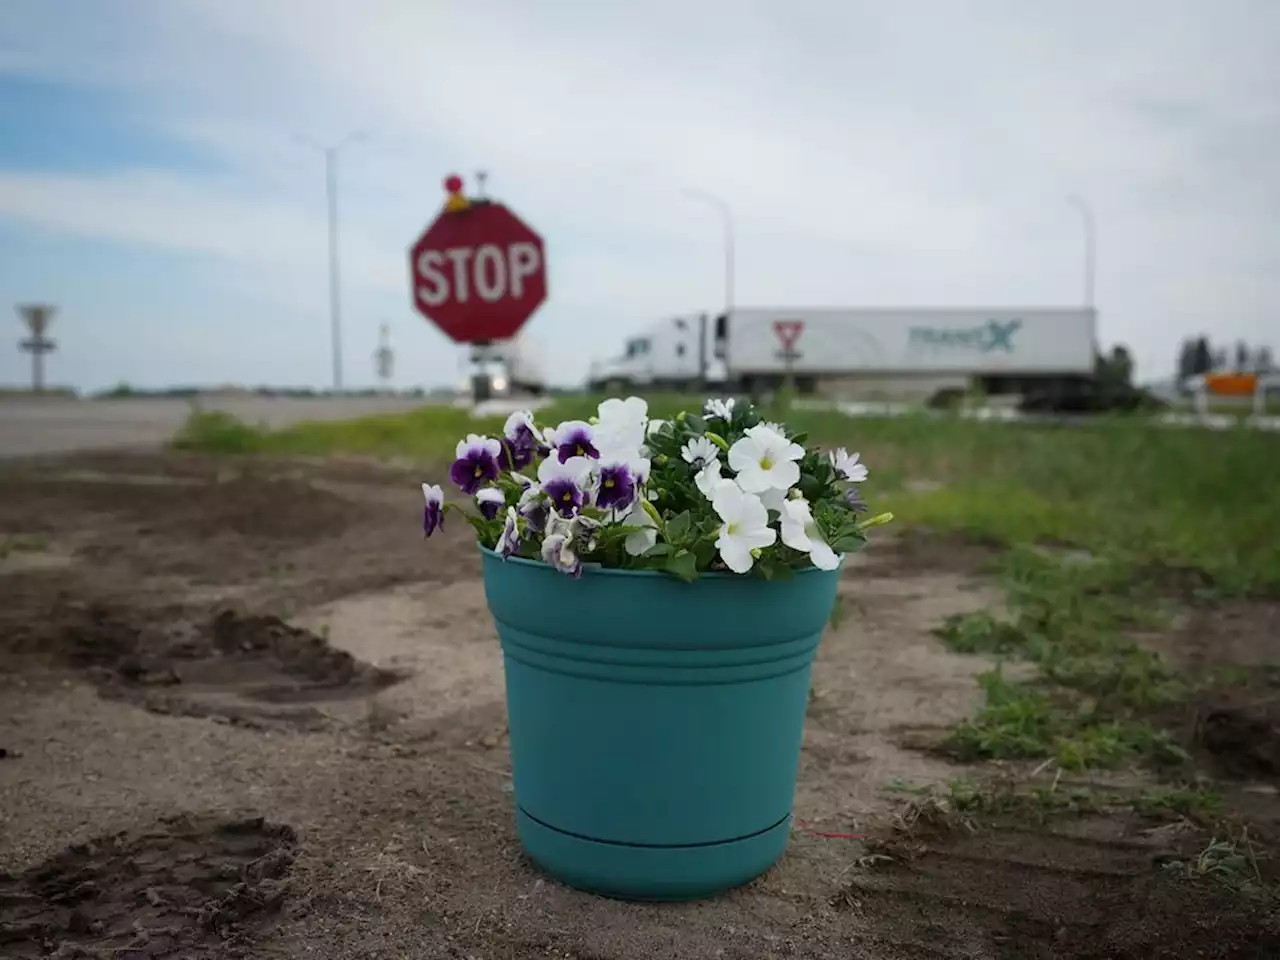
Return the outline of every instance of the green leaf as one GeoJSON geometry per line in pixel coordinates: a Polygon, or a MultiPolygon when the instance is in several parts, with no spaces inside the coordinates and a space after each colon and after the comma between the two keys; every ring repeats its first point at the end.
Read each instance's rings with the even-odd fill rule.
{"type": "Polygon", "coordinates": [[[666,523],[666,537],[669,542],[678,543],[686,539],[691,528],[692,520],[689,511],[684,511],[666,523]]]}
{"type": "Polygon", "coordinates": [[[766,557],[757,562],[757,567],[762,577],[767,580],[790,580],[794,575],[794,570],[784,562],[779,562],[776,558],[766,557]]]}
{"type": "Polygon", "coordinates": [[[830,543],[831,549],[837,553],[851,553],[856,552],[864,548],[867,542],[865,538],[860,536],[847,536],[830,543]]]}
{"type": "Polygon", "coordinates": [[[702,417],[695,415],[690,415],[685,418],[684,422],[694,434],[702,435],[706,430],[706,425],[705,421],[702,417]]]}
{"type": "Polygon", "coordinates": [[[696,559],[693,554],[686,550],[682,550],[669,557],[665,568],[667,572],[685,582],[691,582],[697,579],[698,575],[696,559]]]}
{"type": "Polygon", "coordinates": [[[693,551],[698,567],[703,568],[709,567],[716,555],[716,549],[713,541],[701,540],[693,545],[693,551]]]}
{"type": "Polygon", "coordinates": [[[657,542],[642,555],[648,557],[658,557],[665,556],[671,553],[673,549],[669,543],[657,542]]]}
{"type": "Polygon", "coordinates": [[[806,443],[809,435],[805,432],[799,432],[790,438],[792,442],[802,445],[806,443]]]}

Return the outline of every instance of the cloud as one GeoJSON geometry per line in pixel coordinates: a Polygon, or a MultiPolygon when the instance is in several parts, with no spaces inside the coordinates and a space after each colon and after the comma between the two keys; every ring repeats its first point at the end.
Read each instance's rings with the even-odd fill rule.
{"type": "MultiPolygon", "coordinates": [[[[221,158],[225,175],[197,175],[171,169],[72,178],[28,171],[0,173],[0,216],[55,230],[216,260],[238,290],[300,310],[317,307],[325,228],[321,160],[292,142],[294,132],[331,140],[358,128],[372,135],[341,158],[344,277],[352,300],[409,318],[403,251],[437,208],[442,174],[486,167],[492,187],[541,230],[551,248],[554,293],[531,329],[556,344],[562,369],[581,373],[591,355],[615,349],[624,331],[667,312],[714,308],[721,302],[720,227],[715,211],[681,196],[686,186],[712,190],[732,207],[737,230],[739,303],[1071,303],[1080,296],[1082,235],[1067,194],[1088,195],[1100,225],[1099,294],[1105,338],[1130,342],[1145,369],[1168,366],[1181,333],[1220,331],[1223,337],[1275,338],[1270,312],[1280,281],[1258,265],[1277,242],[1280,70],[1272,54],[1280,40],[1280,9],[1249,3],[1083,2],[1055,9],[1003,0],[972,4],[817,2],[785,14],[773,3],[658,1],[641,7],[449,3],[196,0],[135,5],[135,17],[81,24],[55,40],[29,4],[27,28],[45,38],[22,55],[0,51],[0,69],[111,87],[145,105],[170,133],[221,158]]],[[[453,376],[453,361],[437,345],[416,358],[425,375],[453,376]]]]}

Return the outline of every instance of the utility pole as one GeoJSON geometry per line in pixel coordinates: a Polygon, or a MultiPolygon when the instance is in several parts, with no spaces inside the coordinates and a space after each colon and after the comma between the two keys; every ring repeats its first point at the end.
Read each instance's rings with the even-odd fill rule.
{"type": "Polygon", "coordinates": [[[18,305],[17,309],[29,331],[30,336],[19,343],[20,350],[32,354],[32,388],[35,393],[43,392],[45,384],[44,371],[44,355],[56,351],[56,342],[45,336],[48,327],[56,310],[53,306],[33,304],[29,305],[18,305]]]}
{"type": "Polygon", "coordinates": [[[324,156],[325,164],[328,222],[329,286],[333,391],[340,392],[343,387],[341,303],[338,225],[337,180],[337,158],[342,148],[365,138],[363,133],[355,132],[332,144],[325,145],[299,134],[295,134],[295,140],[320,152],[324,156]]]}
{"type": "Polygon", "coordinates": [[[376,374],[381,386],[384,391],[390,391],[394,360],[394,354],[389,341],[389,325],[383,322],[379,329],[379,344],[374,354],[376,374]]]}

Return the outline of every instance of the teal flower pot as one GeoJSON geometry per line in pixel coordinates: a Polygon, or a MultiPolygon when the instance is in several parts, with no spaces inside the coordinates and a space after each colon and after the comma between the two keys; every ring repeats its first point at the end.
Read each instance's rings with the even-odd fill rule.
{"type": "Polygon", "coordinates": [[[485,591],[503,648],[518,833],[527,854],[550,874],[575,887],[623,899],[676,900],[709,896],[750,880],[774,864],[786,847],[813,660],[835,600],[839,572],[808,569],[788,581],[769,581],[726,574],[705,576],[690,584],[653,572],[588,568],[574,580],[541,563],[501,557],[482,548],[485,591]]]}

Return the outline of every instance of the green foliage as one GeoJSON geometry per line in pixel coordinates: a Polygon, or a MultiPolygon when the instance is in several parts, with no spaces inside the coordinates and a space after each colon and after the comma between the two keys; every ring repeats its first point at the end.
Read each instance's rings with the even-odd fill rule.
{"type": "Polygon", "coordinates": [[[226,454],[242,454],[262,451],[267,445],[265,431],[250,425],[229,414],[221,412],[207,412],[194,407],[181,430],[171,443],[176,449],[226,454]]]}

